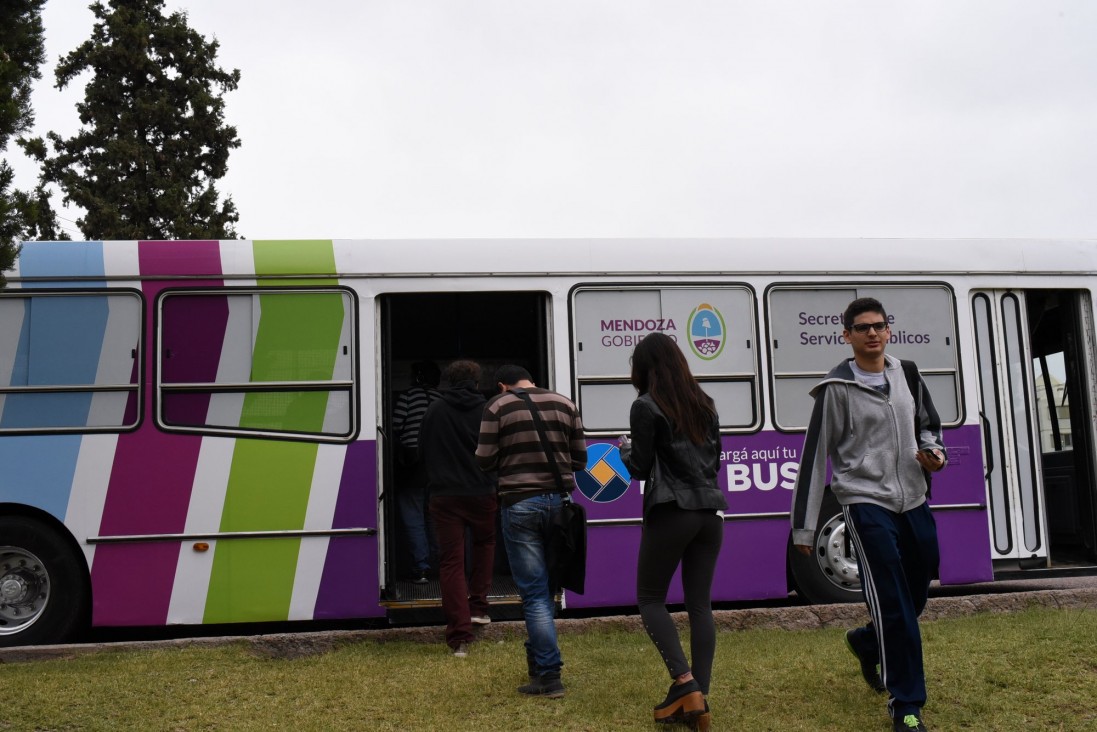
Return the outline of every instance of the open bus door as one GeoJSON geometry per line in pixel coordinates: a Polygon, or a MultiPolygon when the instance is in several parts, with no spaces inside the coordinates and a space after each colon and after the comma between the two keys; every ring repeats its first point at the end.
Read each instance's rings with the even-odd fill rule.
{"type": "MultiPolygon", "coordinates": [[[[441,606],[441,589],[437,574],[437,559],[433,556],[426,583],[411,582],[410,553],[398,510],[402,471],[396,470],[396,436],[392,428],[394,407],[401,392],[411,386],[412,364],[429,359],[441,369],[456,359],[474,360],[482,366],[481,388],[489,399],[495,392],[494,373],[502,365],[512,363],[527,367],[537,384],[553,388],[550,353],[550,315],[548,294],[541,292],[436,292],[396,293],[379,296],[381,357],[378,388],[383,396],[378,425],[378,454],[381,484],[378,488],[379,513],[383,525],[381,603],[412,623],[419,620],[413,611],[436,613],[441,606]]],[[[493,607],[521,604],[509,572],[501,532],[497,526],[495,567],[490,601],[493,607]]]]}
{"type": "Polygon", "coordinates": [[[1097,486],[1094,459],[1094,408],[1095,400],[1092,309],[1088,292],[1063,290],[990,290],[974,293],[972,303],[977,352],[980,411],[985,447],[985,472],[990,509],[992,554],[999,575],[1015,570],[1066,570],[1097,566],[1097,486]]]}

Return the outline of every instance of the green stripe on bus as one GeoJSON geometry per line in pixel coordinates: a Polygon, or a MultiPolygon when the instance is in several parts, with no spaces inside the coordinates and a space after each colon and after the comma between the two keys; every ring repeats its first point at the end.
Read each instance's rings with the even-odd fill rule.
{"type": "MultiPolygon", "coordinates": [[[[296,240],[294,241],[253,241],[253,249],[256,274],[268,276],[287,275],[336,275],[333,243],[329,240],[296,240]]],[[[337,283],[336,279],[320,277],[312,279],[274,280],[259,282],[260,285],[280,286],[293,285],[333,285],[337,283]]]]}
{"type": "MultiPolygon", "coordinates": [[[[220,531],[299,530],[303,528],[317,455],[317,444],[276,440],[240,439],[235,446],[220,531]]],[[[332,379],[343,320],[343,299],[339,294],[319,295],[270,294],[260,296],[260,317],[253,354],[251,382],[332,379]]],[[[254,539],[219,541],[215,554],[204,619],[206,623],[240,622],[256,619],[288,619],[301,539],[254,539]]],[[[245,394],[240,424],[245,427],[311,432],[321,430],[327,406],[326,392],[273,392],[245,394]]],[[[331,242],[254,242],[256,275],[334,272],[334,257],[331,242]]],[[[332,285],[335,279],[279,280],[259,283],[278,285],[332,285]]]]}

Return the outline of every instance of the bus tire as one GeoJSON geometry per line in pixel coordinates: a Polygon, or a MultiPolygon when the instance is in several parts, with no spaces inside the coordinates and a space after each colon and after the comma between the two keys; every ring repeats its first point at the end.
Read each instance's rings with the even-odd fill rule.
{"type": "Polygon", "coordinates": [[[44,522],[26,516],[2,516],[0,520],[0,647],[54,643],[66,640],[82,627],[87,618],[89,591],[82,559],[64,537],[44,522]]]}
{"type": "Polygon", "coordinates": [[[794,587],[799,595],[812,604],[846,603],[863,601],[856,553],[846,533],[845,521],[838,501],[828,489],[824,494],[813,544],[813,551],[810,556],[802,554],[790,544],[788,558],[794,587]]]}

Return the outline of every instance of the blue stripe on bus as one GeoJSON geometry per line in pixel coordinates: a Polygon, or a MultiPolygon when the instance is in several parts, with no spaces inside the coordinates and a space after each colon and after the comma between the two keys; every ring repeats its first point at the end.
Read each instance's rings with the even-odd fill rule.
{"type": "MultiPolygon", "coordinates": [[[[87,276],[95,279],[84,282],[64,282],[65,287],[101,287],[105,284],[100,280],[105,273],[103,242],[99,241],[90,242],[27,242],[23,244],[19,259],[19,277],[72,277],[87,276]]],[[[28,288],[49,286],[54,283],[32,283],[24,282],[23,287],[28,288]]]]}
{"type": "MultiPolygon", "coordinates": [[[[106,332],[108,313],[107,296],[83,296],[79,297],[34,297],[24,315],[23,332],[31,325],[30,338],[21,337],[15,361],[20,373],[13,373],[12,385],[51,386],[94,385],[106,332]]],[[[59,427],[66,428],[86,426],[93,396],[91,392],[69,392],[52,394],[8,394],[5,401],[0,428],[15,429],[59,427]]]]}
{"type": "Polygon", "coordinates": [[[34,506],[61,520],[65,519],[82,436],[78,434],[59,435],[7,436],[0,442],[0,465],[4,465],[0,482],[5,501],[13,503],[34,506]]]}
{"type": "MultiPolygon", "coordinates": [[[[10,501],[35,506],[64,521],[82,440],[80,434],[12,436],[0,440],[0,463],[3,467],[4,496],[10,501]]],[[[64,352],[55,346],[36,350],[29,340],[21,338],[19,359],[24,363],[32,357],[59,358],[60,363],[50,363],[44,372],[56,376],[91,376],[87,383],[93,383],[105,334],[107,307],[105,299],[100,307],[88,308],[90,314],[65,318],[55,323],[59,313],[48,308],[28,317],[47,316],[48,327],[58,326],[64,328],[64,338],[77,338],[83,348],[64,352]],[[88,328],[90,332],[78,333],[79,328],[88,328]],[[86,353],[90,341],[92,354],[86,353]]],[[[19,277],[90,277],[88,281],[65,281],[65,287],[103,288],[104,265],[103,242],[28,242],[23,244],[19,259],[19,277]]],[[[26,412],[41,410],[53,419],[79,417],[78,425],[86,422],[91,402],[91,394],[57,395],[70,397],[48,406],[42,400],[21,404],[29,395],[8,394],[0,427],[16,424],[26,426],[28,417],[37,423],[42,419],[26,412]]],[[[22,282],[24,289],[56,286],[63,283],[43,282],[22,282]]],[[[31,365],[29,376],[31,381],[41,383],[36,366],[31,365]]]]}

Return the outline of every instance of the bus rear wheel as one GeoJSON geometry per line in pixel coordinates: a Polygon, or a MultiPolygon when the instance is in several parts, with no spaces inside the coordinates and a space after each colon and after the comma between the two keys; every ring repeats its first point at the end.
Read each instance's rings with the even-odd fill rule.
{"type": "Polygon", "coordinates": [[[51,527],[33,518],[18,516],[0,517],[0,647],[41,644],[66,640],[79,629],[86,616],[88,589],[81,566],[68,543],[51,527]]]}
{"type": "Polygon", "coordinates": [[[789,546],[789,563],[792,576],[797,592],[811,604],[843,603],[860,602],[862,598],[861,585],[857,557],[851,538],[847,534],[845,520],[839,503],[829,490],[824,495],[810,557],[789,546]]]}

